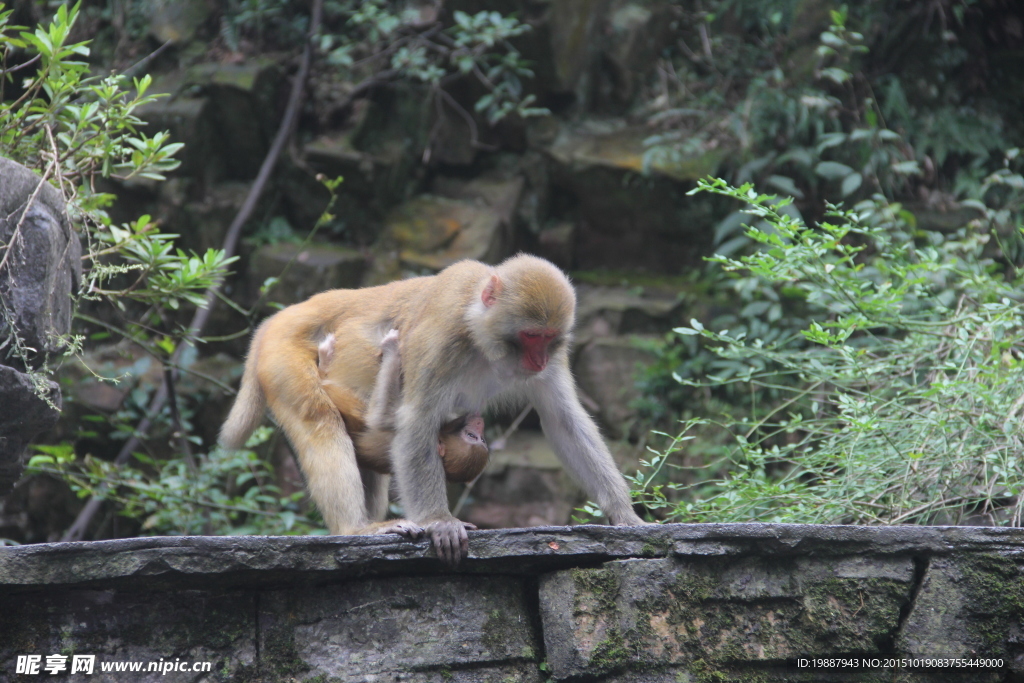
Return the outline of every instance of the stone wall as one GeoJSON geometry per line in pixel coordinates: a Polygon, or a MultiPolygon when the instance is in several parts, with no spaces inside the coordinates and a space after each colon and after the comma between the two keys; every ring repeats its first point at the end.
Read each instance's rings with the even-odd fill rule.
{"type": "Polygon", "coordinates": [[[1014,681],[1024,676],[1024,529],[953,527],[866,527],[726,524],[617,528],[585,526],[471,532],[469,557],[457,571],[444,570],[425,543],[408,543],[396,537],[167,537],[0,548],[0,681],[30,680],[165,681],[659,681],[1014,681]],[[16,675],[18,655],[96,656],[94,674],[16,675]],[[211,662],[211,673],[115,673],[99,671],[103,663],[131,662],[211,662]],[[868,667],[872,658],[955,658],[959,665],[993,657],[1003,663],[995,668],[868,667]],[[799,658],[841,657],[858,668],[800,669],[799,658]]]}

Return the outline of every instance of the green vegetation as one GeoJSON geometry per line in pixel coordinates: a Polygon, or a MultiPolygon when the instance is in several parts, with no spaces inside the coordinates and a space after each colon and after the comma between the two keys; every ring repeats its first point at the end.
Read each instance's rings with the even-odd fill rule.
{"type": "MultiPolygon", "coordinates": [[[[483,91],[473,106],[491,125],[512,114],[527,117],[548,113],[546,109],[532,106],[536,98],[524,92],[524,79],[532,78],[533,72],[510,40],[529,31],[529,26],[496,11],[482,11],[472,14],[456,10],[453,14],[454,24],[443,30],[432,21],[423,21],[420,8],[406,7],[384,0],[329,0],[324,3],[324,29],[318,37],[318,48],[329,66],[348,71],[359,79],[404,80],[429,86],[429,105],[454,108],[473,128],[472,119],[444,88],[458,79],[468,75],[483,91]]],[[[229,4],[221,23],[221,34],[229,49],[240,50],[246,37],[258,45],[293,46],[304,38],[307,28],[308,5],[290,0],[237,0],[229,4]]]]}
{"type": "MultiPolygon", "coordinates": [[[[82,287],[75,297],[77,323],[93,331],[91,335],[75,334],[64,340],[64,356],[36,362],[5,309],[0,310],[0,350],[30,370],[42,396],[55,366],[89,346],[121,339],[141,349],[161,366],[165,386],[172,387],[196,356],[195,344],[206,342],[184,323],[188,309],[207,307],[208,289],[222,278],[235,258],[216,248],[197,255],[175,248],[176,235],[163,233],[150,215],[118,225],[108,215],[117,198],[105,189],[160,182],[180,164],[174,157],[184,147],[163,131],[147,135],[138,108],[153,101],[150,76],[91,75],[104,70],[89,64],[90,41],[73,42],[76,22],[98,18],[113,23],[118,45],[146,41],[146,6],[83,10],[80,3],[60,6],[51,21],[31,30],[9,23],[14,11],[0,8],[0,154],[31,167],[62,192],[86,250],[82,287]],[[110,19],[120,10],[124,22],[110,19]],[[19,65],[7,71],[15,56],[19,65]]],[[[146,411],[156,387],[135,389],[112,415],[88,415],[77,436],[87,440],[108,432],[113,440],[132,438],[144,417],[150,422],[149,442],[140,446],[127,466],[77,451],[72,443],[37,445],[27,473],[60,477],[81,498],[98,497],[142,534],[314,534],[320,523],[301,514],[302,493],[282,495],[270,465],[253,451],[192,453],[204,445],[194,433],[195,397],[177,397],[172,390],[168,405],[152,416],[146,411]]],[[[457,78],[473,78],[480,89],[474,108],[491,124],[513,114],[524,117],[544,113],[523,90],[523,80],[533,74],[509,40],[528,31],[529,26],[495,12],[453,13],[454,25],[444,29],[388,2],[324,2],[324,23],[315,45],[327,66],[369,83],[402,81],[424,84],[435,102],[473,120],[443,88],[457,78]]],[[[279,0],[240,0],[226,3],[220,21],[222,42],[233,52],[262,47],[302,48],[308,29],[308,4],[279,0]]],[[[295,239],[287,222],[278,217],[250,238],[251,244],[295,239]]],[[[280,441],[265,430],[249,446],[269,451],[280,441]]],[[[120,378],[90,367],[97,379],[118,383],[120,378]]],[[[8,267],[9,245],[0,245],[0,268],[8,267]]],[[[322,180],[332,196],[339,180],[322,180]]],[[[333,217],[325,213],[315,230],[333,217]]]]}
{"type": "Polygon", "coordinates": [[[729,181],[705,180],[697,190],[734,198],[742,207],[719,224],[706,278],[717,283],[717,301],[726,312],[677,331],[656,348],[661,357],[642,378],[646,396],[640,407],[655,421],[682,415],[684,425],[632,480],[637,498],[672,521],[751,521],[854,523],[968,523],[1020,525],[1024,505],[1019,460],[1024,409],[1021,281],[1024,187],[1016,126],[1004,99],[967,96],[964,82],[948,75],[964,72],[971,58],[953,36],[963,27],[969,3],[945,3],[943,39],[918,22],[898,22],[893,33],[877,29],[896,10],[887,2],[835,8],[812,53],[789,35],[799,17],[795,2],[720,2],[696,24],[708,39],[704,52],[678,58],[688,93],[710,107],[733,107],[724,125],[672,129],[649,140],[652,160],[687,152],[674,138],[705,141],[720,135],[736,141],[746,158],[729,181]],[[890,58],[900,40],[923,49],[898,71],[876,67],[890,58]],[[938,225],[931,207],[936,201],[970,211],[960,223],[938,225]],[[722,19],[745,19],[742,31],[764,42],[759,48],[743,47],[722,19]],[[723,70],[735,80],[712,77],[723,70]]]}
{"type": "Polygon", "coordinates": [[[301,535],[323,533],[319,520],[311,520],[301,512],[302,491],[285,496],[275,484],[272,467],[252,450],[271,438],[272,430],[263,426],[250,439],[246,450],[231,451],[215,448],[200,459],[176,457],[161,460],[139,452],[133,456],[139,465],[119,467],[108,461],[90,456],[78,459],[70,445],[36,446],[41,453],[30,459],[30,472],[51,474],[62,478],[82,497],[97,495],[116,505],[121,515],[139,521],[143,533],[157,535],[208,535],[218,533],[236,535],[301,535]]]}
{"type": "MultiPolygon", "coordinates": [[[[137,322],[130,325],[126,334],[164,358],[162,348],[173,345],[181,333],[167,316],[184,304],[205,305],[204,291],[223,273],[230,262],[220,250],[210,250],[200,256],[174,249],[174,235],[162,234],[148,214],[123,225],[114,225],[106,211],[117,197],[96,189],[102,179],[132,180],[139,179],[160,180],[179,163],[173,158],[183,145],[171,142],[166,131],[148,137],[135,110],[154,99],[146,93],[153,81],[147,76],[130,80],[120,76],[89,76],[89,65],[80,59],[89,54],[88,42],[71,43],[69,38],[80,13],[80,3],[70,7],[62,4],[50,24],[31,31],[8,23],[13,11],[0,8],[0,63],[7,64],[12,50],[25,50],[32,56],[27,63],[39,63],[36,72],[20,83],[20,96],[8,102],[3,92],[14,80],[12,73],[0,81],[0,154],[35,169],[64,194],[86,247],[80,300],[103,301],[122,311],[135,304],[143,307],[131,310],[137,322]]],[[[30,365],[17,333],[8,320],[3,329],[13,339],[14,354],[30,365]]],[[[69,354],[80,348],[82,338],[65,340],[69,354]]],[[[7,256],[11,245],[3,245],[0,254],[7,256]]]]}
{"type": "MultiPolygon", "coordinates": [[[[756,193],[749,184],[735,189],[721,180],[700,183],[699,191],[717,192],[746,203],[748,212],[762,221],[745,232],[760,248],[738,258],[714,257],[723,270],[786,290],[802,302],[809,323],[796,333],[766,340],[741,330],[709,329],[697,321],[677,333],[700,337],[721,362],[701,380],[679,379],[686,385],[710,389],[739,384],[751,391],[751,413],[723,425],[735,435],[727,476],[693,490],[694,499],[672,505],[652,475],[641,473],[634,481],[650,507],[667,507],[671,519],[730,521],[746,520],[843,523],[978,522],[1020,525],[1024,479],[1019,467],[1024,409],[1024,303],[1020,302],[1021,271],[985,257],[990,235],[968,227],[951,235],[911,230],[889,203],[867,203],[854,210],[831,209],[830,220],[812,228],[782,212],[789,201],[756,193]]],[[[656,472],[665,466],[667,451],[650,462],[656,472]]]]}

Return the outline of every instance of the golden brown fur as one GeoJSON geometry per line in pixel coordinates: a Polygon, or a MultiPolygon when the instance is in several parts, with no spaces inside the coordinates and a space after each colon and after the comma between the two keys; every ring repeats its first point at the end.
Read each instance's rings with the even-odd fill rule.
{"type": "MultiPolygon", "coordinates": [[[[382,347],[382,361],[368,405],[378,407],[368,413],[366,404],[352,391],[329,379],[328,374],[336,341],[331,334],[318,347],[318,370],[323,388],[340,412],[346,428],[354,443],[356,459],[359,466],[380,474],[391,475],[390,447],[395,435],[394,414],[400,395],[400,362],[397,357],[397,342],[382,347]]],[[[466,436],[469,429],[467,417],[463,416],[442,424],[438,439],[438,450],[448,482],[463,483],[473,480],[482,472],[488,461],[489,451],[483,439],[481,419],[477,418],[479,438],[471,441],[466,436]]],[[[342,374],[346,368],[338,368],[342,374]]]]}

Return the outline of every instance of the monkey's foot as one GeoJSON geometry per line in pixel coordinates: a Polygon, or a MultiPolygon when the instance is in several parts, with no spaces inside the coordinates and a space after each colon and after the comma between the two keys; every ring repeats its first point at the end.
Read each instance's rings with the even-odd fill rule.
{"type": "Polygon", "coordinates": [[[476,530],[477,526],[451,517],[450,519],[431,522],[425,525],[424,530],[429,537],[439,559],[450,567],[456,567],[468,554],[468,539],[467,530],[476,530]]]}
{"type": "Polygon", "coordinates": [[[402,519],[397,519],[386,523],[373,532],[374,535],[387,534],[396,534],[404,536],[411,540],[417,540],[424,534],[424,528],[410,521],[402,519]]]}
{"type": "Polygon", "coordinates": [[[381,351],[393,350],[397,350],[398,346],[399,334],[397,329],[391,329],[385,334],[380,343],[381,351]]]}
{"type": "Polygon", "coordinates": [[[654,525],[658,523],[654,522],[648,522],[639,517],[636,513],[630,510],[628,512],[612,520],[612,526],[639,526],[654,525]]]}

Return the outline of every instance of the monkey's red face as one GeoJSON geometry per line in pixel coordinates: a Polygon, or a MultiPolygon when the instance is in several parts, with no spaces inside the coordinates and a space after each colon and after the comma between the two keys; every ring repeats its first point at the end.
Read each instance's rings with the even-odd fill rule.
{"type": "Polygon", "coordinates": [[[546,366],[549,359],[549,347],[559,334],[557,330],[548,328],[544,329],[529,329],[518,332],[518,340],[522,350],[521,364],[524,369],[533,372],[541,372],[546,366]]]}

